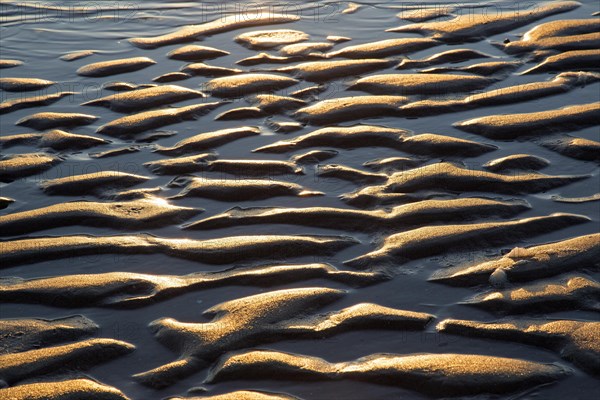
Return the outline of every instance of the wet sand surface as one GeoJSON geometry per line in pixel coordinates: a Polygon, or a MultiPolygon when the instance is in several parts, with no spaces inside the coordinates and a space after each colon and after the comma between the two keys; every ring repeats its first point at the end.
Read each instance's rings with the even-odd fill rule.
{"type": "Polygon", "coordinates": [[[600,229],[600,46],[597,1],[518,2],[502,1],[486,3],[363,1],[201,3],[166,1],[140,2],[1,2],[0,84],[0,399],[160,399],[164,398],[275,399],[580,398],[595,398],[599,393],[600,229]]]}

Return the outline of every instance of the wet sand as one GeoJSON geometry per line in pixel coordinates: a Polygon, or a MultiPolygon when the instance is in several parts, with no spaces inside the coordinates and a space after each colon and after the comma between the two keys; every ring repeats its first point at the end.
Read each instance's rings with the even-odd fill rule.
{"type": "Polygon", "coordinates": [[[131,3],[3,2],[1,8],[0,121],[0,382],[0,398],[113,399],[209,398],[222,399],[419,399],[473,396],[509,399],[533,396],[546,399],[593,398],[598,391],[599,229],[600,70],[597,3],[585,2],[405,3],[391,1],[203,4],[162,1],[131,3]]]}

